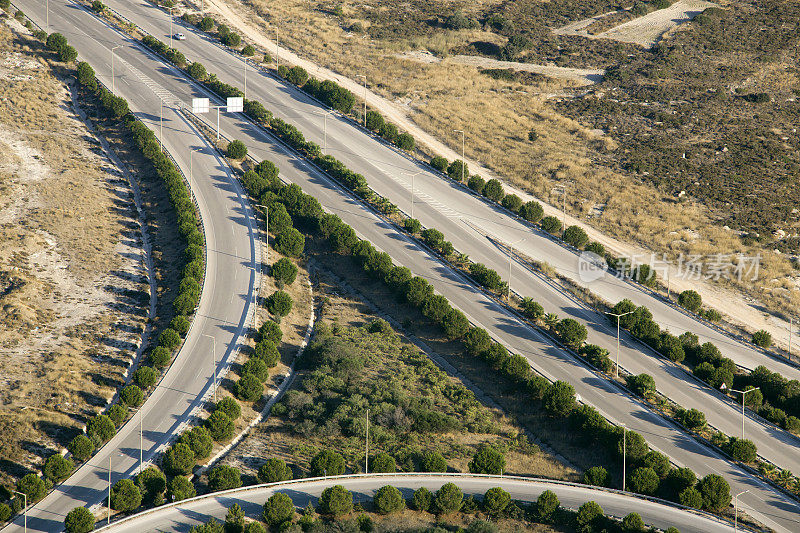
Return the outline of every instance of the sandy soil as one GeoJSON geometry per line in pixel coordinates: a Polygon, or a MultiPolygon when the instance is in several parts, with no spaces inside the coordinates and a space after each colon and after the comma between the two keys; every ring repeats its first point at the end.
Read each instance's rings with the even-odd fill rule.
{"type": "Polygon", "coordinates": [[[138,347],[150,299],[136,211],[128,184],[72,110],[71,97],[66,87],[52,75],[50,69],[16,41],[6,26],[0,25],[0,232],[0,308],[3,314],[0,335],[0,431],[4,437],[0,454],[7,462],[0,470],[0,477],[17,476],[40,462],[43,451],[59,449],[78,431],[84,415],[91,415],[110,398],[138,347]]]}

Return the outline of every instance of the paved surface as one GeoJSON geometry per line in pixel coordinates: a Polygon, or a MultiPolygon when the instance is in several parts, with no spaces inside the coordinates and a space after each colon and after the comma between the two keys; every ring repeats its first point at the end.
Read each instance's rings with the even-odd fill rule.
{"type": "Polygon", "coordinates": [[[214,517],[223,522],[229,506],[239,504],[249,518],[260,519],[263,503],[272,495],[279,492],[289,494],[298,510],[310,503],[315,504],[324,489],[334,484],[342,485],[353,493],[355,501],[370,501],[378,489],[385,485],[392,485],[400,489],[406,499],[410,498],[414,490],[424,487],[434,491],[447,482],[454,482],[468,495],[481,498],[488,489],[499,486],[511,494],[512,499],[527,502],[535,501],[543,490],[550,490],[556,493],[562,506],[575,510],[588,500],[596,501],[608,515],[621,518],[632,512],[638,512],[648,525],[664,530],[673,525],[683,533],[714,533],[731,531],[731,525],[706,515],[683,511],[673,507],[627,494],[539,480],[492,476],[412,474],[408,475],[387,474],[379,475],[343,476],[322,480],[316,479],[274,484],[252,488],[246,488],[209,495],[137,515],[100,530],[109,533],[138,533],[142,531],[186,531],[192,526],[214,517]]]}
{"type": "MultiPolygon", "coordinates": [[[[742,507],[758,519],[781,531],[800,530],[797,505],[699,444],[622,392],[604,378],[595,374],[543,339],[538,332],[522,324],[440,263],[375,216],[354,199],[331,184],[326,177],[284,150],[270,138],[236,115],[222,117],[222,130],[231,137],[243,139],[257,159],[267,158],[279,165],[286,180],[296,182],[319,199],[326,208],[338,214],[364,237],[418,274],[424,276],[457,307],[465,311],[473,322],[483,327],[513,351],[526,357],[534,368],[551,379],[562,379],[572,383],[584,401],[596,406],[610,419],[642,433],[651,445],[670,456],[677,464],[690,466],[700,475],[715,472],[724,475],[736,491],[750,489],[742,499],[742,507]]],[[[127,43],[117,52],[136,70],[118,68],[117,90],[131,100],[135,108],[151,109],[156,113],[159,105],[140,101],[147,90],[135,80],[145,71],[156,91],[167,91],[185,102],[201,93],[170,68],[133,47],[130,42],[71,4],[51,2],[51,26],[65,34],[102,77],[110,71],[106,50],[119,43],[127,43]]],[[[339,147],[335,155],[372,166],[375,170],[367,174],[373,186],[391,189],[393,185],[376,178],[386,172],[386,164],[360,148],[360,144],[376,145],[382,156],[399,157],[397,163],[413,168],[413,164],[370,138],[353,132],[352,126],[337,120],[329,120],[329,142],[335,134],[339,147]],[[331,134],[331,123],[337,123],[341,129],[331,134]],[[355,150],[365,155],[360,159],[355,150]]],[[[465,226],[459,219],[466,213],[460,203],[475,201],[440,178],[419,175],[416,182],[451,187],[450,196],[438,196],[449,205],[440,204],[433,194],[428,208],[452,209],[456,225],[465,226]]],[[[51,530],[75,502],[60,499],[36,507],[30,514],[39,521],[39,529],[51,530]],[[41,522],[48,515],[52,522],[41,522]]],[[[172,116],[164,129],[168,147],[176,154],[188,153],[188,147],[199,142],[186,136],[178,119],[172,116]]],[[[94,479],[85,481],[94,488],[87,491],[87,501],[98,501],[102,496],[102,475],[98,465],[94,479]]],[[[288,87],[278,86],[283,99],[309,107],[314,105],[288,87]]],[[[30,0],[19,2],[25,11],[37,21],[43,20],[42,6],[30,0]]],[[[482,226],[497,225],[504,229],[517,223],[489,209],[493,214],[482,226]]],[[[269,107],[282,109],[290,120],[300,117],[297,111],[262,98],[269,107]]],[[[219,69],[232,61],[223,57],[213,61],[202,61],[213,69],[219,69]]],[[[224,221],[241,222],[235,212],[218,216],[224,221]]],[[[158,11],[146,11],[147,20],[157,18],[158,11]]],[[[252,73],[248,85],[255,79],[275,83],[252,73]]],[[[451,220],[435,213],[435,221],[451,220]]],[[[222,170],[215,167],[207,170],[212,175],[222,170]]],[[[399,174],[401,167],[395,165],[392,172],[399,174]]],[[[470,238],[475,242],[482,242],[480,236],[470,238]]],[[[191,34],[190,40],[201,39],[191,34]]]]}

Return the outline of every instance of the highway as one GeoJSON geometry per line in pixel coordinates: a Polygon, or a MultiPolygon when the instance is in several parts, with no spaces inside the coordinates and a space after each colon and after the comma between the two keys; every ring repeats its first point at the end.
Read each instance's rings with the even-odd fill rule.
{"type": "MultiPolygon", "coordinates": [[[[360,234],[391,255],[396,263],[408,266],[417,274],[425,277],[458,308],[462,309],[475,324],[485,328],[509,349],[526,357],[535,369],[551,379],[561,379],[572,383],[585,402],[594,405],[611,420],[641,433],[654,448],[670,456],[676,464],[693,468],[699,474],[720,473],[731,483],[733,491],[750,490],[741,500],[742,509],[780,532],[800,529],[800,520],[796,504],[697,442],[561,350],[554,347],[535,330],[523,324],[437,260],[383,221],[305,162],[288,152],[271,138],[236,115],[222,115],[222,131],[230,137],[242,139],[256,158],[273,160],[281,169],[284,179],[298,184],[315,197],[329,210],[338,214],[360,234]]],[[[153,89],[162,94],[171,94],[184,102],[204,94],[201,89],[187,82],[177,71],[144,52],[118,33],[73,4],[59,1],[50,3],[52,31],[61,31],[107,82],[110,69],[108,50],[119,43],[124,45],[118,52],[116,87],[119,93],[130,99],[134,109],[152,109],[150,117],[158,116],[159,100],[153,96],[153,89]],[[142,86],[141,77],[147,78],[147,90],[142,86]]],[[[164,129],[169,149],[179,155],[188,153],[189,147],[200,143],[184,130],[184,125],[173,114],[164,129]]],[[[37,505],[29,514],[42,526],[54,525],[41,520],[47,515],[52,520],[68,511],[74,503],[60,500],[37,505]]],[[[24,0],[18,4],[37,22],[43,22],[43,6],[32,0],[24,0]]],[[[87,501],[93,503],[101,499],[102,476],[98,466],[87,501]]],[[[216,213],[221,228],[232,214],[216,213]]],[[[185,169],[188,165],[188,158],[178,157],[178,163],[185,169]]],[[[232,299],[241,298],[241,293],[231,292],[232,299]]],[[[222,166],[207,171],[222,172],[222,166]]]]}
{"type": "MultiPolygon", "coordinates": [[[[340,117],[333,115],[327,119],[327,142],[322,137],[324,107],[294,87],[250,68],[248,83],[248,96],[261,102],[278,116],[299,127],[306,137],[328,147],[328,151],[353,170],[363,174],[373,189],[410,213],[411,178],[407,173],[421,172],[414,179],[415,201],[414,215],[427,227],[439,228],[459,251],[468,254],[471,260],[485,264],[507,278],[509,260],[507,252],[486,236],[490,235],[505,243],[512,243],[525,254],[550,264],[562,274],[585,286],[578,276],[576,254],[536,230],[509,216],[501,209],[468,193],[448,179],[429,171],[340,117]]],[[[651,349],[624,333],[620,353],[620,366],[631,374],[646,373],[654,377],[658,391],[682,407],[698,409],[705,413],[708,424],[730,436],[742,437],[740,403],[713,389],[667,359],[656,355],[651,349]]],[[[774,359],[711,328],[625,281],[607,274],[588,284],[588,288],[611,303],[627,298],[652,310],[655,320],[675,334],[689,330],[718,345],[725,355],[748,369],[762,363],[790,378],[800,379],[800,370],[785,362],[774,359]]],[[[546,311],[572,317],[586,325],[589,332],[587,342],[607,348],[613,359],[616,349],[616,328],[602,316],[555,285],[543,275],[527,270],[516,261],[512,267],[511,286],[520,295],[532,297],[543,305],[546,311]]],[[[175,18],[173,32],[179,27],[189,38],[172,42],[191,61],[198,60],[223,81],[239,87],[243,86],[244,63],[213,42],[210,38],[175,18]]],[[[783,469],[800,472],[799,438],[752,414],[748,409],[745,436],[756,443],[760,456],[783,469]]],[[[169,16],[145,0],[120,1],[111,0],[108,5],[166,43],[169,37],[169,16]]]]}
{"type": "Polygon", "coordinates": [[[373,474],[369,475],[340,476],[323,479],[317,478],[249,487],[202,496],[135,515],[97,530],[106,533],[138,533],[142,531],[186,531],[192,526],[206,521],[213,517],[223,523],[228,508],[235,504],[240,505],[250,519],[260,519],[264,502],[275,493],[289,494],[297,508],[301,510],[309,503],[315,505],[324,488],[338,483],[354,493],[354,502],[370,502],[379,487],[390,485],[397,487],[406,499],[410,499],[414,490],[424,487],[433,492],[449,481],[458,485],[465,494],[481,499],[488,489],[499,486],[511,495],[512,499],[524,502],[534,502],[542,491],[551,490],[557,494],[562,507],[575,510],[587,501],[596,501],[608,515],[621,518],[632,512],[640,513],[647,525],[665,530],[673,525],[683,533],[715,533],[730,532],[732,525],[709,515],[684,511],[674,506],[624,493],[538,479],[448,474],[373,474]]]}

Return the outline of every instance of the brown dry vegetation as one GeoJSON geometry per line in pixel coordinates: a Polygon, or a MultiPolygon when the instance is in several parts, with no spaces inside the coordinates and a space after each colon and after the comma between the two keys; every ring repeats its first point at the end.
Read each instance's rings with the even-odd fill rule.
{"type": "Polygon", "coordinates": [[[70,92],[46,63],[31,52],[27,38],[0,24],[0,264],[0,352],[4,353],[0,363],[0,434],[4,435],[0,450],[0,481],[5,482],[38,467],[45,456],[64,446],[80,427],[113,393],[139,343],[147,311],[149,291],[141,255],[141,238],[130,190],[120,171],[109,162],[100,146],[73,111],[70,92]]]}

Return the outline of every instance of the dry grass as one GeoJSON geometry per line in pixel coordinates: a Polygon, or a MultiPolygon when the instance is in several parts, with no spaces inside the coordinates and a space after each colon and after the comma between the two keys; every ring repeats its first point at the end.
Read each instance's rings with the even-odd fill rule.
{"type": "Polygon", "coordinates": [[[73,112],[69,91],[45,63],[29,50],[26,39],[0,24],[0,154],[0,306],[2,310],[0,378],[0,432],[5,437],[0,447],[0,481],[5,482],[38,467],[43,457],[64,446],[79,429],[80,424],[111,396],[139,342],[147,307],[147,284],[140,258],[142,246],[129,187],[73,112]]]}

